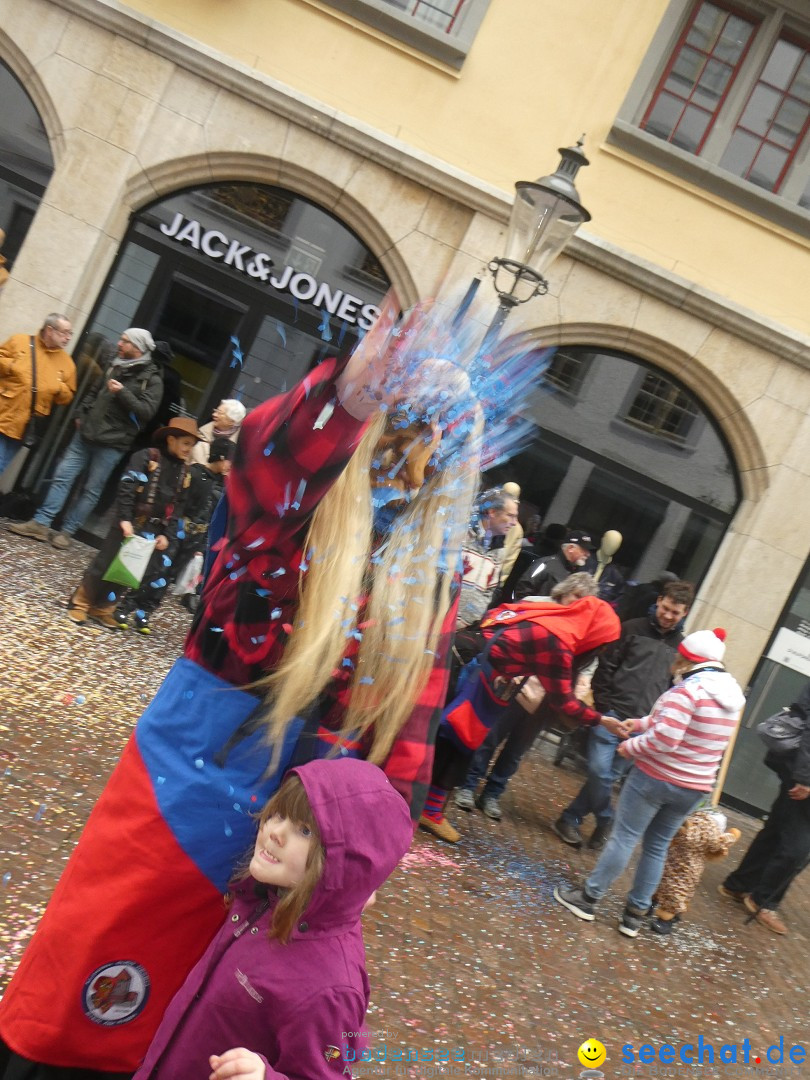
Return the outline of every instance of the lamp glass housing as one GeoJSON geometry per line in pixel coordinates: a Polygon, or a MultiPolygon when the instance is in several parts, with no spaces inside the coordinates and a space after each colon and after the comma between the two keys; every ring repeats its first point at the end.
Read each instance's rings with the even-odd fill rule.
{"type": "Polygon", "coordinates": [[[518,182],[510,220],[507,241],[506,259],[527,265],[538,274],[544,275],[546,270],[565,247],[581,224],[591,217],[584,207],[563,195],[536,182],[518,182]]]}

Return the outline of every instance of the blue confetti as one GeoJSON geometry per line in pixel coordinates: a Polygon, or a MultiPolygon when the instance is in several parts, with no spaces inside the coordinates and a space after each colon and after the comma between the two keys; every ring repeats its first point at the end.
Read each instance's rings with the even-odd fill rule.
{"type": "Polygon", "coordinates": [[[238,337],[231,336],[230,340],[233,347],[232,352],[232,357],[230,367],[236,367],[237,365],[241,368],[243,364],[243,354],[238,337]]]}
{"type": "Polygon", "coordinates": [[[232,797],[235,791],[234,787],[230,784],[228,787],[228,795],[232,797]]]}
{"type": "Polygon", "coordinates": [[[115,592],[111,592],[107,594],[107,600],[114,603],[117,599],[116,593],[115,592]]]}
{"type": "Polygon", "coordinates": [[[374,680],[371,676],[362,676],[359,681],[360,685],[369,685],[373,684],[374,680]]]}
{"type": "Polygon", "coordinates": [[[283,576],[286,572],[286,568],[282,567],[271,573],[270,576],[272,578],[283,576]]]}
{"type": "Polygon", "coordinates": [[[299,483],[294,500],[291,505],[293,509],[298,510],[300,507],[306,488],[306,480],[302,479],[299,483]]]}
{"type": "Polygon", "coordinates": [[[263,450],[263,455],[267,457],[271,455],[273,451],[275,443],[271,440],[263,450]]]}
{"type": "Polygon", "coordinates": [[[12,876],[11,872],[6,872],[3,876],[3,887],[8,886],[11,880],[12,876]]]}
{"type": "Polygon", "coordinates": [[[39,808],[36,812],[33,819],[34,821],[39,822],[42,818],[46,809],[46,804],[41,804],[39,808]]]}
{"type": "Polygon", "coordinates": [[[251,644],[257,645],[263,643],[266,639],[266,635],[261,635],[256,637],[251,637],[251,644]]]}
{"type": "Polygon", "coordinates": [[[322,321],[318,328],[322,339],[326,342],[331,342],[333,336],[330,327],[328,313],[324,310],[322,317],[322,321]]]}
{"type": "Polygon", "coordinates": [[[260,537],[245,546],[247,550],[251,550],[255,549],[259,547],[265,543],[265,537],[260,537]]]}
{"type": "Polygon", "coordinates": [[[141,534],[144,539],[151,541],[157,539],[154,533],[145,532],[141,534]]]}
{"type": "Polygon", "coordinates": [[[224,632],[224,628],[220,627],[211,627],[210,626],[209,631],[213,633],[222,633],[224,632]]]}
{"type": "Polygon", "coordinates": [[[241,812],[241,806],[238,802],[233,804],[233,809],[238,812],[241,812]]]}
{"type": "Polygon", "coordinates": [[[157,784],[160,785],[164,784],[166,779],[164,776],[157,776],[157,784]]]}
{"type": "Polygon", "coordinates": [[[342,320],[338,338],[337,341],[337,347],[340,348],[343,342],[346,333],[348,328],[348,324],[346,320],[342,320]]]}
{"type": "Polygon", "coordinates": [[[344,657],[340,666],[353,670],[355,666],[353,662],[350,657],[344,657]]]}
{"type": "Polygon", "coordinates": [[[166,586],[167,582],[166,579],[161,577],[151,582],[150,585],[153,588],[158,589],[166,586]]]}
{"type": "MultiPolygon", "coordinates": [[[[144,609],[136,609],[136,616],[141,619],[146,618],[146,613],[144,609]]],[[[142,695],[142,699],[146,700],[145,699],[145,695],[142,695]]]]}
{"type": "Polygon", "coordinates": [[[266,597],[270,595],[270,590],[261,588],[257,588],[255,591],[258,596],[262,597],[266,597]]]}
{"type": "Polygon", "coordinates": [[[172,560],[169,556],[164,553],[162,556],[163,565],[167,568],[172,565],[172,560]]]}
{"type": "Polygon", "coordinates": [[[194,690],[187,690],[183,692],[183,697],[188,700],[191,700],[194,696],[194,690]]]}
{"type": "Polygon", "coordinates": [[[80,705],[85,703],[86,699],[85,695],[81,694],[77,694],[74,699],[76,704],[80,705]]]}
{"type": "Polygon", "coordinates": [[[137,417],[134,412],[130,411],[129,416],[136,428],[140,431],[140,423],[137,417]]]}
{"type": "Polygon", "coordinates": [[[194,764],[197,769],[202,769],[204,766],[204,759],[200,758],[195,759],[194,764]]]}
{"type": "Polygon", "coordinates": [[[270,616],[271,619],[278,619],[282,614],[282,609],[277,607],[271,611],[270,616]]]}
{"type": "Polygon", "coordinates": [[[224,833],[226,837],[232,837],[232,829],[229,824],[226,823],[224,826],[224,833]]]}
{"type": "Polygon", "coordinates": [[[242,576],[247,572],[247,567],[243,566],[232,572],[231,572],[229,576],[231,580],[236,580],[242,576]]]}
{"type": "Polygon", "coordinates": [[[287,341],[285,328],[283,324],[276,319],[276,328],[283,345],[286,347],[287,341]]]}
{"type": "Polygon", "coordinates": [[[178,529],[178,530],[176,535],[178,540],[182,540],[185,539],[186,535],[185,531],[182,529],[178,529]]]}

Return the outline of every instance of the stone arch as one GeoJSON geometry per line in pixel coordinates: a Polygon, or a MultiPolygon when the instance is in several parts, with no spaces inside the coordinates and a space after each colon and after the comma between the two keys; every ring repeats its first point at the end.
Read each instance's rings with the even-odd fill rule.
{"type": "Polygon", "coordinates": [[[541,327],[516,335],[510,340],[522,348],[546,348],[550,346],[574,346],[612,348],[652,364],[675,377],[691,391],[714,420],[727,443],[739,475],[743,502],[757,502],[767,490],[767,461],[760,439],[744,410],[729,388],[723,383],[695,356],[691,356],[672,343],[652,335],[627,327],[575,322],[541,327]]]}
{"type": "Polygon", "coordinates": [[[62,123],[54,100],[36,69],[21,48],[6,34],[0,31],[0,59],[13,73],[27,94],[39,114],[48,139],[56,169],[65,151],[65,141],[62,123]]]}
{"type": "Polygon", "coordinates": [[[418,301],[417,288],[412,274],[383,222],[374,219],[365,207],[328,179],[301,167],[275,158],[252,154],[222,152],[193,155],[168,161],[131,177],[126,186],[121,205],[108,227],[110,234],[123,236],[129,217],[150,202],[168,196],[179,189],[220,182],[247,182],[282,187],[310,200],[336,217],[359,237],[380,261],[394,288],[404,309],[418,301]]]}

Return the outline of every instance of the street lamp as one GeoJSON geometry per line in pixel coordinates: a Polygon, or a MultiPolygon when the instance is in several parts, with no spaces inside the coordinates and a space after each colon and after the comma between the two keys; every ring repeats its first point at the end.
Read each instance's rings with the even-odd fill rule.
{"type": "MultiPolygon", "coordinates": [[[[556,172],[533,182],[518,181],[508,229],[505,255],[491,260],[487,268],[492,273],[494,286],[499,299],[498,309],[484,337],[481,351],[488,351],[497,339],[501,327],[512,308],[548,291],[548,284],[544,273],[573,237],[579,226],[592,217],[581,204],[574,182],[580,168],[589,164],[582,149],[584,135],[574,147],[560,148],[561,159],[556,172]]],[[[473,281],[457,313],[457,319],[462,318],[480,283],[480,278],[473,281]]]]}

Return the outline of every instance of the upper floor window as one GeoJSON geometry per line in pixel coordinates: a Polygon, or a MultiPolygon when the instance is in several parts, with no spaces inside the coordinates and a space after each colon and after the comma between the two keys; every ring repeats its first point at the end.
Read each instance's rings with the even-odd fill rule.
{"type": "Polygon", "coordinates": [[[584,381],[590,362],[589,354],[580,349],[569,352],[561,348],[556,351],[543,375],[544,382],[551,388],[562,392],[572,397],[578,397],[584,381]]]}
{"type": "Polygon", "coordinates": [[[778,5],[761,0],[673,0],[610,136],[696,183],[783,223],[795,226],[795,207],[810,208],[810,28],[809,9],[798,0],[786,0],[778,5]]]}
{"type": "Polygon", "coordinates": [[[647,372],[624,417],[625,421],[654,435],[677,442],[685,441],[699,412],[696,402],[676,384],[656,373],[647,372]]]}
{"type": "Polygon", "coordinates": [[[419,50],[456,68],[461,68],[491,0],[324,0],[331,6],[419,50]]]}

